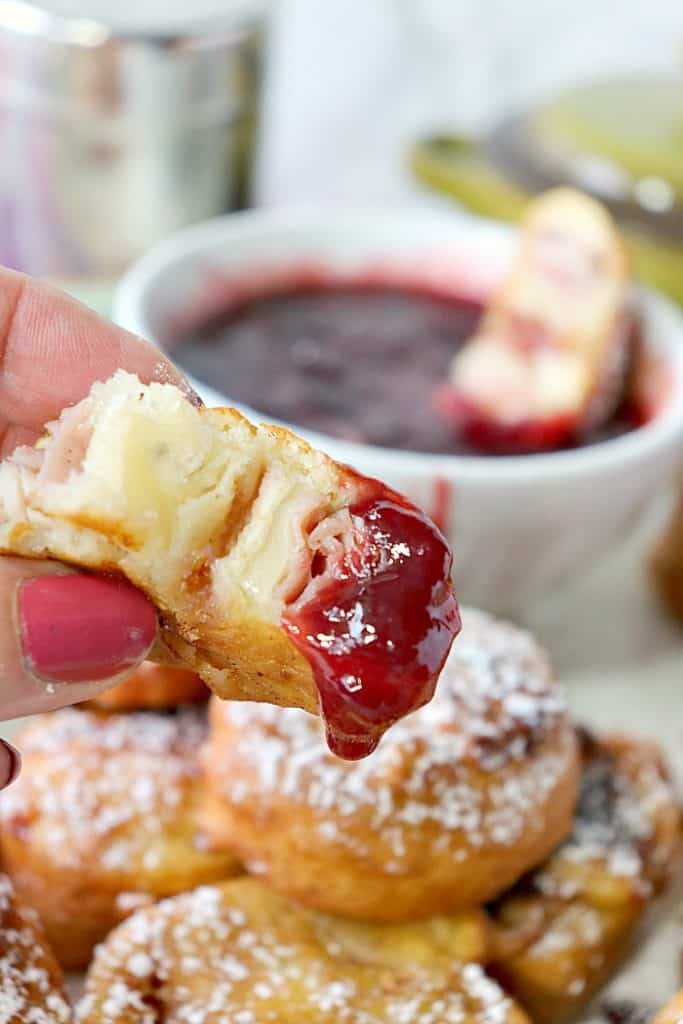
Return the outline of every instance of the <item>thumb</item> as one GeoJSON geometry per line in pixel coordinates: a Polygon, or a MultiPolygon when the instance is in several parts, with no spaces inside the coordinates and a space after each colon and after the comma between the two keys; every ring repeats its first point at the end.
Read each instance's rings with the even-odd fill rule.
{"type": "Polygon", "coordinates": [[[61,563],[0,557],[0,720],[46,711],[89,699],[120,681],[144,659],[156,639],[157,623],[155,609],[144,595],[124,579],[72,571],[61,563]]]}

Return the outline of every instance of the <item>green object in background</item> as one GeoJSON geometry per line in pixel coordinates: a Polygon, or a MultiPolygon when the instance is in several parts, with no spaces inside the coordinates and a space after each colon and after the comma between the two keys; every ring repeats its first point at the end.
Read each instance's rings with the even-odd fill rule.
{"type": "Polygon", "coordinates": [[[456,136],[434,136],[418,142],[412,153],[413,170],[424,183],[449,195],[475,213],[516,222],[533,194],[560,184],[574,185],[604,202],[615,215],[630,246],[638,276],[683,303],[683,79],[672,76],[631,76],[583,85],[534,112],[501,122],[487,137],[477,140],[456,136]]]}
{"type": "Polygon", "coordinates": [[[434,136],[418,142],[413,151],[412,158],[413,168],[418,177],[433,188],[450,195],[477,214],[513,221],[519,218],[529,199],[529,193],[504,176],[488,159],[476,141],[456,136],[434,136]]]}
{"type": "Polygon", "coordinates": [[[624,169],[633,180],[654,176],[669,182],[680,202],[683,192],[683,79],[669,76],[663,77],[633,75],[582,86],[555,101],[531,116],[535,136],[547,144],[564,148],[569,153],[575,151],[595,154],[624,169]]]}

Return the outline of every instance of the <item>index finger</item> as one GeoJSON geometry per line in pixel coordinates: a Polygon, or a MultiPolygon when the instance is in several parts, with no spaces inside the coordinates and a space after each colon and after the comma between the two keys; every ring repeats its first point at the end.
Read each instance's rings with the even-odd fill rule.
{"type": "Polygon", "coordinates": [[[10,425],[17,433],[37,431],[48,421],[57,417],[63,408],[82,399],[95,381],[108,379],[119,367],[135,373],[145,382],[154,380],[176,384],[197,402],[197,397],[177,369],[157,348],[100,317],[74,299],[47,285],[5,268],[0,268],[0,416],[6,429],[10,425]]]}

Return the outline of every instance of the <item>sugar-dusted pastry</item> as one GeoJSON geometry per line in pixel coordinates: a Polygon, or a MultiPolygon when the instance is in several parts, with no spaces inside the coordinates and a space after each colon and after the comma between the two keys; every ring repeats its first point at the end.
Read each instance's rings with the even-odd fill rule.
{"type": "Polygon", "coordinates": [[[440,532],[419,510],[387,487],[335,462],[281,427],[254,426],[234,410],[195,408],[173,385],[145,384],[122,370],[51,424],[37,448],[18,448],[0,467],[0,551],[33,557],[51,556],[84,567],[122,572],[150,597],[160,612],[161,642],[156,661],[171,654],[182,666],[196,671],[222,698],[261,700],[322,712],[334,750],[350,759],[368,754],[389,724],[428,701],[460,622],[450,579],[451,553],[440,532]]]}
{"type": "Polygon", "coordinates": [[[109,710],[119,711],[172,708],[182,704],[197,703],[207,700],[209,691],[197,674],[188,670],[168,665],[160,665],[147,661],[142,664],[127,679],[88,702],[89,706],[109,710]]]}
{"type": "Polygon", "coordinates": [[[47,944],[36,912],[22,904],[17,898],[10,880],[6,875],[0,873],[0,1021],[4,1024],[71,1024],[72,1015],[63,986],[61,970],[47,944]]]}
{"type": "Polygon", "coordinates": [[[651,571],[654,584],[663,602],[674,616],[683,622],[683,488],[682,488],[671,518],[656,545],[651,558],[651,571]]]}
{"type": "Polygon", "coordinates": [[[20,896],[39,911],[48,936],[63,966],[74,970],[88,964],[94,945],[116,924],[143,903],[238,873],[239,868],[232,855],[207,851],[195,818],[201,786],[196,754],[205,734],[205,716],[202,710],[185,708],[174,713],[143,712],[109,715],[81,709],[67,709],[32,719],[16,737],[24,759],[22,775],[0,798],[0,843],[4,864],[20,896]]]}
{"type": "Polygon", "coordinates": [[[281,711],[264,705],[213,702],[210,709],[210,737],[202,755],[207,788],[201,820],[212,847],[234,851],[250,869],[280,891],[309,906],[341,916],[379,921],[404,921],[457,911],[492,899],[547,856],[570,831],[578,777],[578,757],[574,730],[546,657],[529,634],[470,609],[463,614],[463,632],[450,655],[432,703],[396,725],[371,757],[354,765],[336,758],[325,749],[318,720],[298,710],[281,711]]]}
{"type": "Polygon", "coordinates": [[[79,1024],[187,1024],[195,1021],[210,1024],[424,1024],[528,1024],[525,1016],[477,964],[439,963],[431,966],[402,957],[394,964],[385,959],[380,963],[345,945],[345,938],[320,929],[319,916],[289,903],[254,879],[243,879],[193,891],[139,912],[117,929],[97,951],[78,1013],[79,1024]]]}
{"type": "MultiPolygon", "coordinates": [[[[645,910],[669,879],[678,862],[680,821],[676,795],[657,749],[648,743],[616,737],[595,740],[582,732],[583,750],[581,787],[571,837],[513,890],[488,907],[401,924],[380,925],[315,914],[316,929],[355,956],[381,964],[418,963],[436,967],[445,963],[474,961],[484,965],[525,1008],[536,1024],[559,1024],[575,1017],[615,972],[640,930],[645,910]]],[[[606,1019],[615,1024],[631,1024],[631,1016],[619,1017],[624,1007],[614,1003],[606,1019]]],[[[646,1014],[634,1016],[632,1024],[645,1024],[650,1018],[646,1014]]]]}
{"type": "Polygon", "coordinates": [[[497,965],[497,975],[507,989],[522,1003],[537,1024],[559,1024],[574,1017],[585,1006],[614,971],[632,946],[647,906],[662,889],[677,863],[680,839],[680,815],[676,795],[658,749],[651,744],[621,737],[609,737],[599,741],[584,735],[582,784],[573,832],[569,840],[545,864],[530,875],[516,891],[501,898],[495,916],[498,925],[515,929],[537,926],[538,934],[526,947],[505,958],[497,965]]]}
{"type": "Polygon", "coordinates": [[[562,188],[546,193],[531,203],[522,225],[519,252],[509,272],[493,296],[476,331],[453,359],[449,388],[441,395],[440,405],[469,442],[485,451],[540,451],[566,446],[606,423],[621,400],[632,355],[632,323],[627,311],[629,264],[619,232],[608,212],[598,202],[570,189],[562,188]]]}

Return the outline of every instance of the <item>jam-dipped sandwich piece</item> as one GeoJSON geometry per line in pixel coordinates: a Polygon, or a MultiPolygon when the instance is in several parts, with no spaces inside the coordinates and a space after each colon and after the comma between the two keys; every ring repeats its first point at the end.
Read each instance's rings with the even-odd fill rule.
{"type": "Polygon", "coordinates": [[[575,191],[565,188],[550,191],[531,203],[521,229],[520,246],[512,267],[491,299],[477,329],[453,360],[449,385],[438,397],[438,405],[468,442],[485,452],[528,452],[549,450],[573,444],[608,421],[622,399],[632,355],[632,323],[627,308],[630,263],[612,217],[599,203],[575,191]]]}
{"type": "Polygon", "coordinates": [[[145,384],[121,370],[48,426],[36,448],[20,447],[0,465],[0,551],[30,557],[53,557],[84,568],[121,573],[148,595],[159,611],[160,635],[156,660],[168,658],[198,673],[220,697],[296,706],[324,716],[331,748],[351,760],[370,753],[389,724],[428,702],[460,622],[451,582],[451,553],[441,533],[416,507],[384,485],[340,465],[283,428],[252,424],[235,410],[196,408],[172,384],[145,384]]]}

